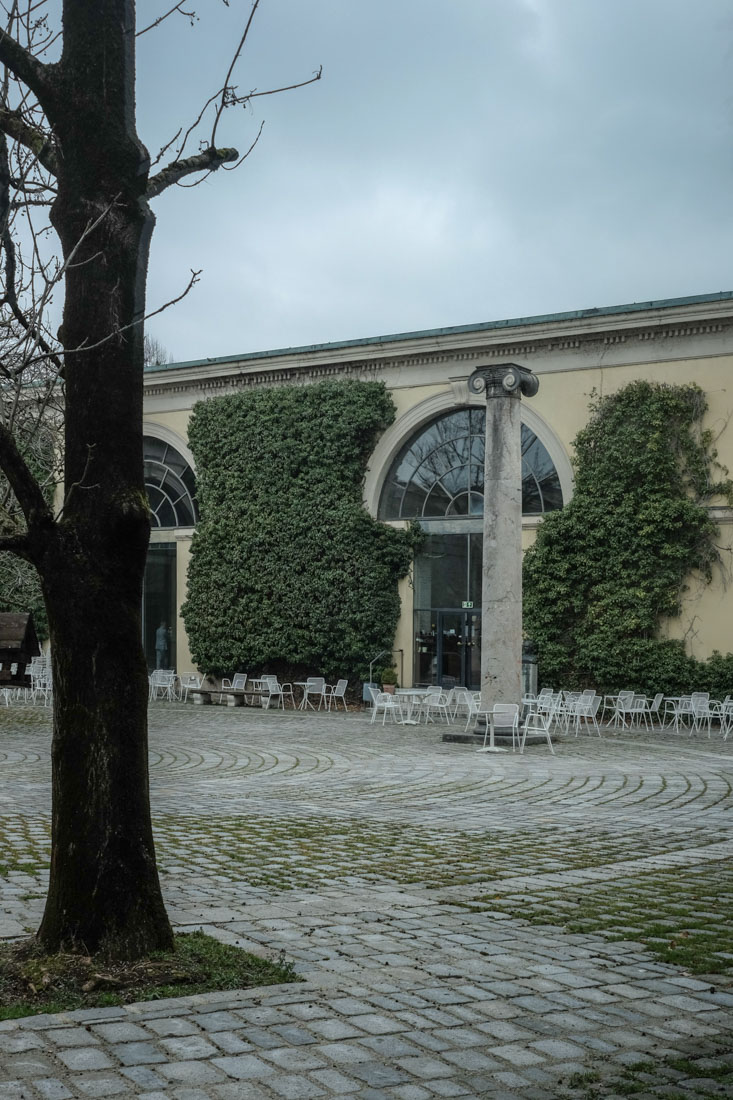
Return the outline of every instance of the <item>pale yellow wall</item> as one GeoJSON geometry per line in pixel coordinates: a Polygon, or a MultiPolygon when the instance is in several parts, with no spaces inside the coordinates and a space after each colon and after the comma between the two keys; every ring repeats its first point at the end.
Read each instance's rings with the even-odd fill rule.
{"type": "Polygon", "coordinates": [[[149,427],[151,434],[155,434],[155,425],[160,425],[175,433],[182,440],[187,443],[188,435],[188,424],[191,414],[190,410],[179,410],[168,412],[158,412],[145,417],[144,426],[144,434],[149,427]]]}
{"type": "MultiPolygon", "coordinates": [[[[394,645],[396,651],[403,650],[403,672],[400,686],[412,686],[413,656],[414,637],[413,630],[413,602],[414,592],[409,578],[404,578],[399,584],[399,591],[402,612],[396,632],[394,645]]],[[[399,664],[396,665],[399,673],[399,664]]]]}
{"type": "MultiPolygon", "coordinates": [[[[592,396],[605,396],[638,379],[679,385],[695,382],[706,394],[709,407],[704,426],[712,430],[721,462],[733,472],[733,354],[663,361],[615,364],[603,363],[601,354],[598,360],[579,367],[574,363],[533,362],[530,355],[526,364],[539,373],[541,389],[529,405],[554,434],[558,444],[569,458],[572,454],[571,442],[587,421],[592,396]]],[[[733,523],[725,523],[721,535],[723,569],[717,571],[711,586],[693,578],[685,600],[683,615],[665,626],[669,636],[684,638],[691,653],[703,659],[715,649],[725,652],[733,649],[733,639],[728,624],[733,622],[733,542],[733,523]]],[[[447,361],[438,384],[434,374],[427,384],[420,384],[420,376],[429,381],[418,364],[385,376],[396,406],[397,420],[428,399],[442,395],[460,405],[459,391],[450,381],[473,369],[462,363],[447,361]]],[[[413,590],[407,579],[399,585],[403,610],[395,641],[395,649],[404,651],[404,681],[410,683],[413,657],[413,590]]],[[[165,411],[157,405],[145,420],[154,435],[156,423],[186,442],[191,407],[165,411]]],[[[190,543],[178,541],[178,601],[184,601],[190,543]]],[[[179,671],[193,671],[185,631],[179,616],[177,632],[179,671]]],[[[525,521],[522,534],[523,551],[534,542],[538,521],[525,521]]]]}
{"type": "Polygon", "coordinates": [[[176,625],[177,657],[177,670],[179,674],[193,673],[198,671],[194,666],[189,647],[188,639],[180,612],[180,608],[186,596],[187,590],[187,578],[190,556],[191,536],[177,537],[176,577],[179,612],[176,625]]]}
{"type": "Polygon", "coordinates": [[[721,558],[720,563],[714,568],[712,582],[708,584],[703,576],[694,573],[687,581],[688,590],[684,597],[681,615],[664,623],[661,632],[663,636],[684,640],[688,653],[699,659],[707,659],[715,649],[722,653],[733,652],[733,515],[718,521],[720,534],[717,540],[721,558]]]}
{"type": "Polygon", "coordinates": [[[697,384],[707,395],[708,408],[703,427],[713,430],[720,461],[733,470],[733,429],[730,424],[733,413],[733,356],[720,356],[708,359],[685,360],[655,364],[642,363],[608,368],[591,366],[586,369],[541,374],[539,394],[531,401],[533,405],[570,452],[573,438],[587,422],[593,391],[599,396],[607,396],[638,379],[673,385],[697,384]]]}
{"type": "MultiPolygon", "coordinates": [[[[596,397],[611,395],[636,379],[681,386],[694,381],[706,394],[709,409],[702,424],[713,432],[719,462],[733,472],[733,356],[716,356],[709,358],[686,359],[652,364],[642,362],[610,367],[592,364],[583,369],[543,371],[540,376],[540,391],[530,404],[553,432],[568,456],[572,455],[572,440],[587,423],[591,401],[596,397]]],[[[700,577],[690,578],[681,616],[666,623],[662,631],[666,636],[684,639],[689,652],[700,659],[706,659],[715,649],[725,653],[733,649],[733,516],[722,526],[719,541],[722,561],[709,585],[700,577]]],[[[436,394],[451,395],[451,386],[417,386],[403,387],[393,393],[399,416],[436,394]]],[[[412,645],[412,590],[406,587],[401,591],[403,610],[396,646],[406,648],[412,645]]],[[[524,520],[521,549],[526,550],[535,541],[538,521],[524,520]]]]}

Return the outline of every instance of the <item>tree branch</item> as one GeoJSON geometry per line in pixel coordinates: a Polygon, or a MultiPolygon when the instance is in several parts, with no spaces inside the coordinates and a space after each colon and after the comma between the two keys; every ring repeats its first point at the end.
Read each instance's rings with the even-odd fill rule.
{"type": "Polygon", "coordinates": [[[199,154],[178,161],[174,161],[163,169],[149,180],[146,195],[148,199],[155,197],[170,186],[178,182],[186,176],[202,171],[214,171],[224,164],[238,160],[239,154],[237,150],[229,148],[220,149],[210,148],[199,154]]]}
{"type": "Polygon", "coordinates": [[[58,163],[56,153],[48,136],[43,130],[28,123],[19,111],[0,106],[0,127],[10,138],[19,142],[35,155],[41,165],[54,176],[58,173],[58,163]]]}
{"type": "Polygon", "coordinates": [[[227,104],[227,96],[229,85],[229,81],[246,42],[254,17],[261,0],[254,0],[246,25],[231,62],[225,79],[221,94],[221,102],[216,112],[210,142],[210,146],[215,147],[216,133],[221,116],[227,104]]]}
{"type": "Polygon", "coordinates": [[[192,10],[188,11],[184,10],[184,6],[185,0],[179,0],[173,7],[153,21],[151,24],[136,32],[136,38],[157,27],[171,16],[177,12],[189,19],[192,26],[197,18],[195,11],[192,10]]]}
{"type": "Polygon", "coordinates": [[[42,491],[20,451],[13,436],[4,425],[0,424],[0,466],[5,474],[22,510],[29,528],[36,526],[40,522],[52,522],[52,513],[45,499],[42,491]]]}
{"type": "Polygon", "coordinates": [[[6,551],[14,554],[26,560],[30,561],[31,557],[28,537],[24,534],[15,535],[0,536],[0,552],[6,551]]]}
{"type": "Polygon", "coordinates": [[[41,62],[0,27],[0,64],[4,64],[23,84],[32,91],[44,108],[51,96],[51,83],[49,79],[50,66],[41,62]]]}

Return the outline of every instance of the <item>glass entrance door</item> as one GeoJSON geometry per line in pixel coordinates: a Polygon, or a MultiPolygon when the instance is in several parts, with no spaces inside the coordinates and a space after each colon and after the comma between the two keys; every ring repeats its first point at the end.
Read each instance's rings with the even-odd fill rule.
{"type": "Polygon", "coordinates": [[[481,613],[476,611],[432,610],[416,611],[415,652],[415,682],[419,684],[440,684],[447,689],[454,686],[465,686],[472,690],[480,690],[481,613]]]}
{"type": "Polygon", "coordinates": [[[143,615],[143,643],[148,669],[165,668],[176,668],[176,619],[177,615],[176,594],[176,544],[150,543],[144,578],[143,615]]]}

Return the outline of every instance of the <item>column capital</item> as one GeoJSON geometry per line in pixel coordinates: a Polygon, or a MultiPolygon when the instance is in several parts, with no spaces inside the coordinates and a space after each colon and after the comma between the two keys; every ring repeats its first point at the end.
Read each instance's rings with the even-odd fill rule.
{"type": "Polygon", "coordinates": [[[468,387],[471,392],[478,393],[485,391],[486,399],[501,397],[513,397],[518,398],[523,394],[527,397],[532,397],[537,393],[539,386],[539,379],[530,369],[514,363],[502,364],[478,367],[468,378],[468,387]]]}

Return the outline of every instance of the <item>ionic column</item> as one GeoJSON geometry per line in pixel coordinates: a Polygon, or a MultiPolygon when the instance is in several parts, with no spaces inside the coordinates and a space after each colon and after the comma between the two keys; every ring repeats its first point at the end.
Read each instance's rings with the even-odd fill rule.
{"type": "Polygon", "coordinates": [[[489,710],[496,702],[521,703],[522,605],[522,554],[521,549],[522,499],[520,399],[522,393],[529,398],[538,392],[539,380],[529,369],[513,364],[478,368],[468,379],[469,390],[476,393],[485,391],[486,405],[483,544],[481,671],[481,710],[489,710]]]}

